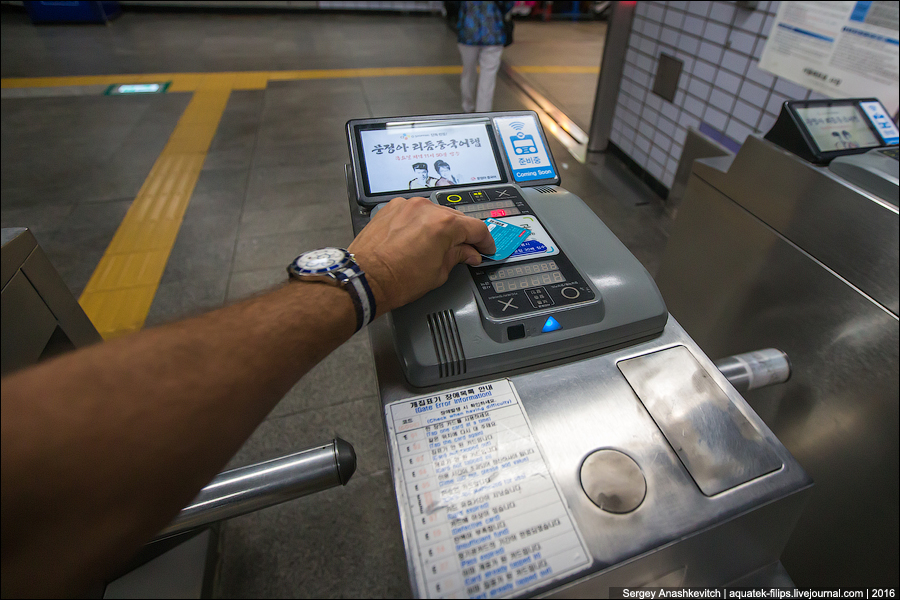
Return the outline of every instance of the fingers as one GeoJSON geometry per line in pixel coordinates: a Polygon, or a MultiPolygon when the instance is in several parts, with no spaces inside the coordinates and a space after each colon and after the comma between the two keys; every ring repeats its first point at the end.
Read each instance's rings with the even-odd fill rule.
{"type": "Polygon", "coordinates": [[[414,197],[407,200],[400,198],[394,199],[391,203],[399,208],[408,206],[416,210],[435,210],[441,213],[451,214],[455,217],[452,223],[454,229],[450,232],[454,244],[469,244],[482,253],[488,255],[496,252],[495,243],[487,227],[481,220],[469,217],[452,208],[431,203],[428,199],[421,197],[414,197]]]}
{"type": "Polygon", "coordinates": [[[472,246],[483,254],[488,255],[494,254],[496,251],[495,243],[486,225],[481,220],[464,216],[462,220],[464,237],[458,242],[472,246]]]}

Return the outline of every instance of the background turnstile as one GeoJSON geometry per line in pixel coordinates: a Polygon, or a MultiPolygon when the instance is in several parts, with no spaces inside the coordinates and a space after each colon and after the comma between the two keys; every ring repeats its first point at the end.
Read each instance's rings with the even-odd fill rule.
{"type": "Polygon", "coordinates": [[[790,355],[794,374],[786,385],[748,392],[745,398],[817,483],[810,501],[783,556],[784,566],[798,585],[898,585],[898,316],[898,211],[896,203],[870,194],[823,167],[817,167],[764,140],[750,136],[736,156],[697,160],[656,280],[671,312],[708,355],[716,357],[765,346],[775,346],[790,355]]]}

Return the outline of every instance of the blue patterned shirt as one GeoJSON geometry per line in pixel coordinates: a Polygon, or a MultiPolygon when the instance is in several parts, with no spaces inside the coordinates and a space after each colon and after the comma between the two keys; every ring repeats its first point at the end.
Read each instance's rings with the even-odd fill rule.
{"type": "Polygon", "coordinates": [[[457,26],[459,43],[467,45],[505,45],[506,39],[503,15],[512,9],[515,2],[473,1],[461,2],[457,26]]]}

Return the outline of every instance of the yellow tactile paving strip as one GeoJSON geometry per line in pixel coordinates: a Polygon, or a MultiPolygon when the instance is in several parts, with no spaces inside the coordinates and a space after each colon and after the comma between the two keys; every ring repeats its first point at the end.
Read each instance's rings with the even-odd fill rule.
{"type": "MultiPolygon", "coordinates": [[[[232,90],[264,89],[270,81],[282,81],[316,79],[461,74],[461,66],[439,66],[435,67],[412,67],[209,73],[182,73],[20,78],[5,78],[0,81],[2,89],[171,82],[167,92],[193,92],[193,96],[100,261],[79,300],[86,313],[103,337],[108,339],[136,331],[142,328],[157,290],[207,153],[232,90]]],[[[542,73],[597,73],[600,69],[593,67],[514,67],[516,71],[542,73]]]]}

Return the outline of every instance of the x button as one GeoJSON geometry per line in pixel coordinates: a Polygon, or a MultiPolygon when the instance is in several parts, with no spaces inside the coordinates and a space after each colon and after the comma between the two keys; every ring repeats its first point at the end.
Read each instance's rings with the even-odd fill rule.
{"type": "Polygon", "coordinates": [[[499,199],[512,198],[513,196],[509,192],[507,189],[501,189],[497,191],[495,199],[499,199]]]}
{"type": "Polygon", "coordinates": [[[500,310],[503,312],[510,308],[515,309],[519,308],[513,302],[515,298],[514,297],[505,301],[501,299],[497,301],[504,307],[500,310]]]}

